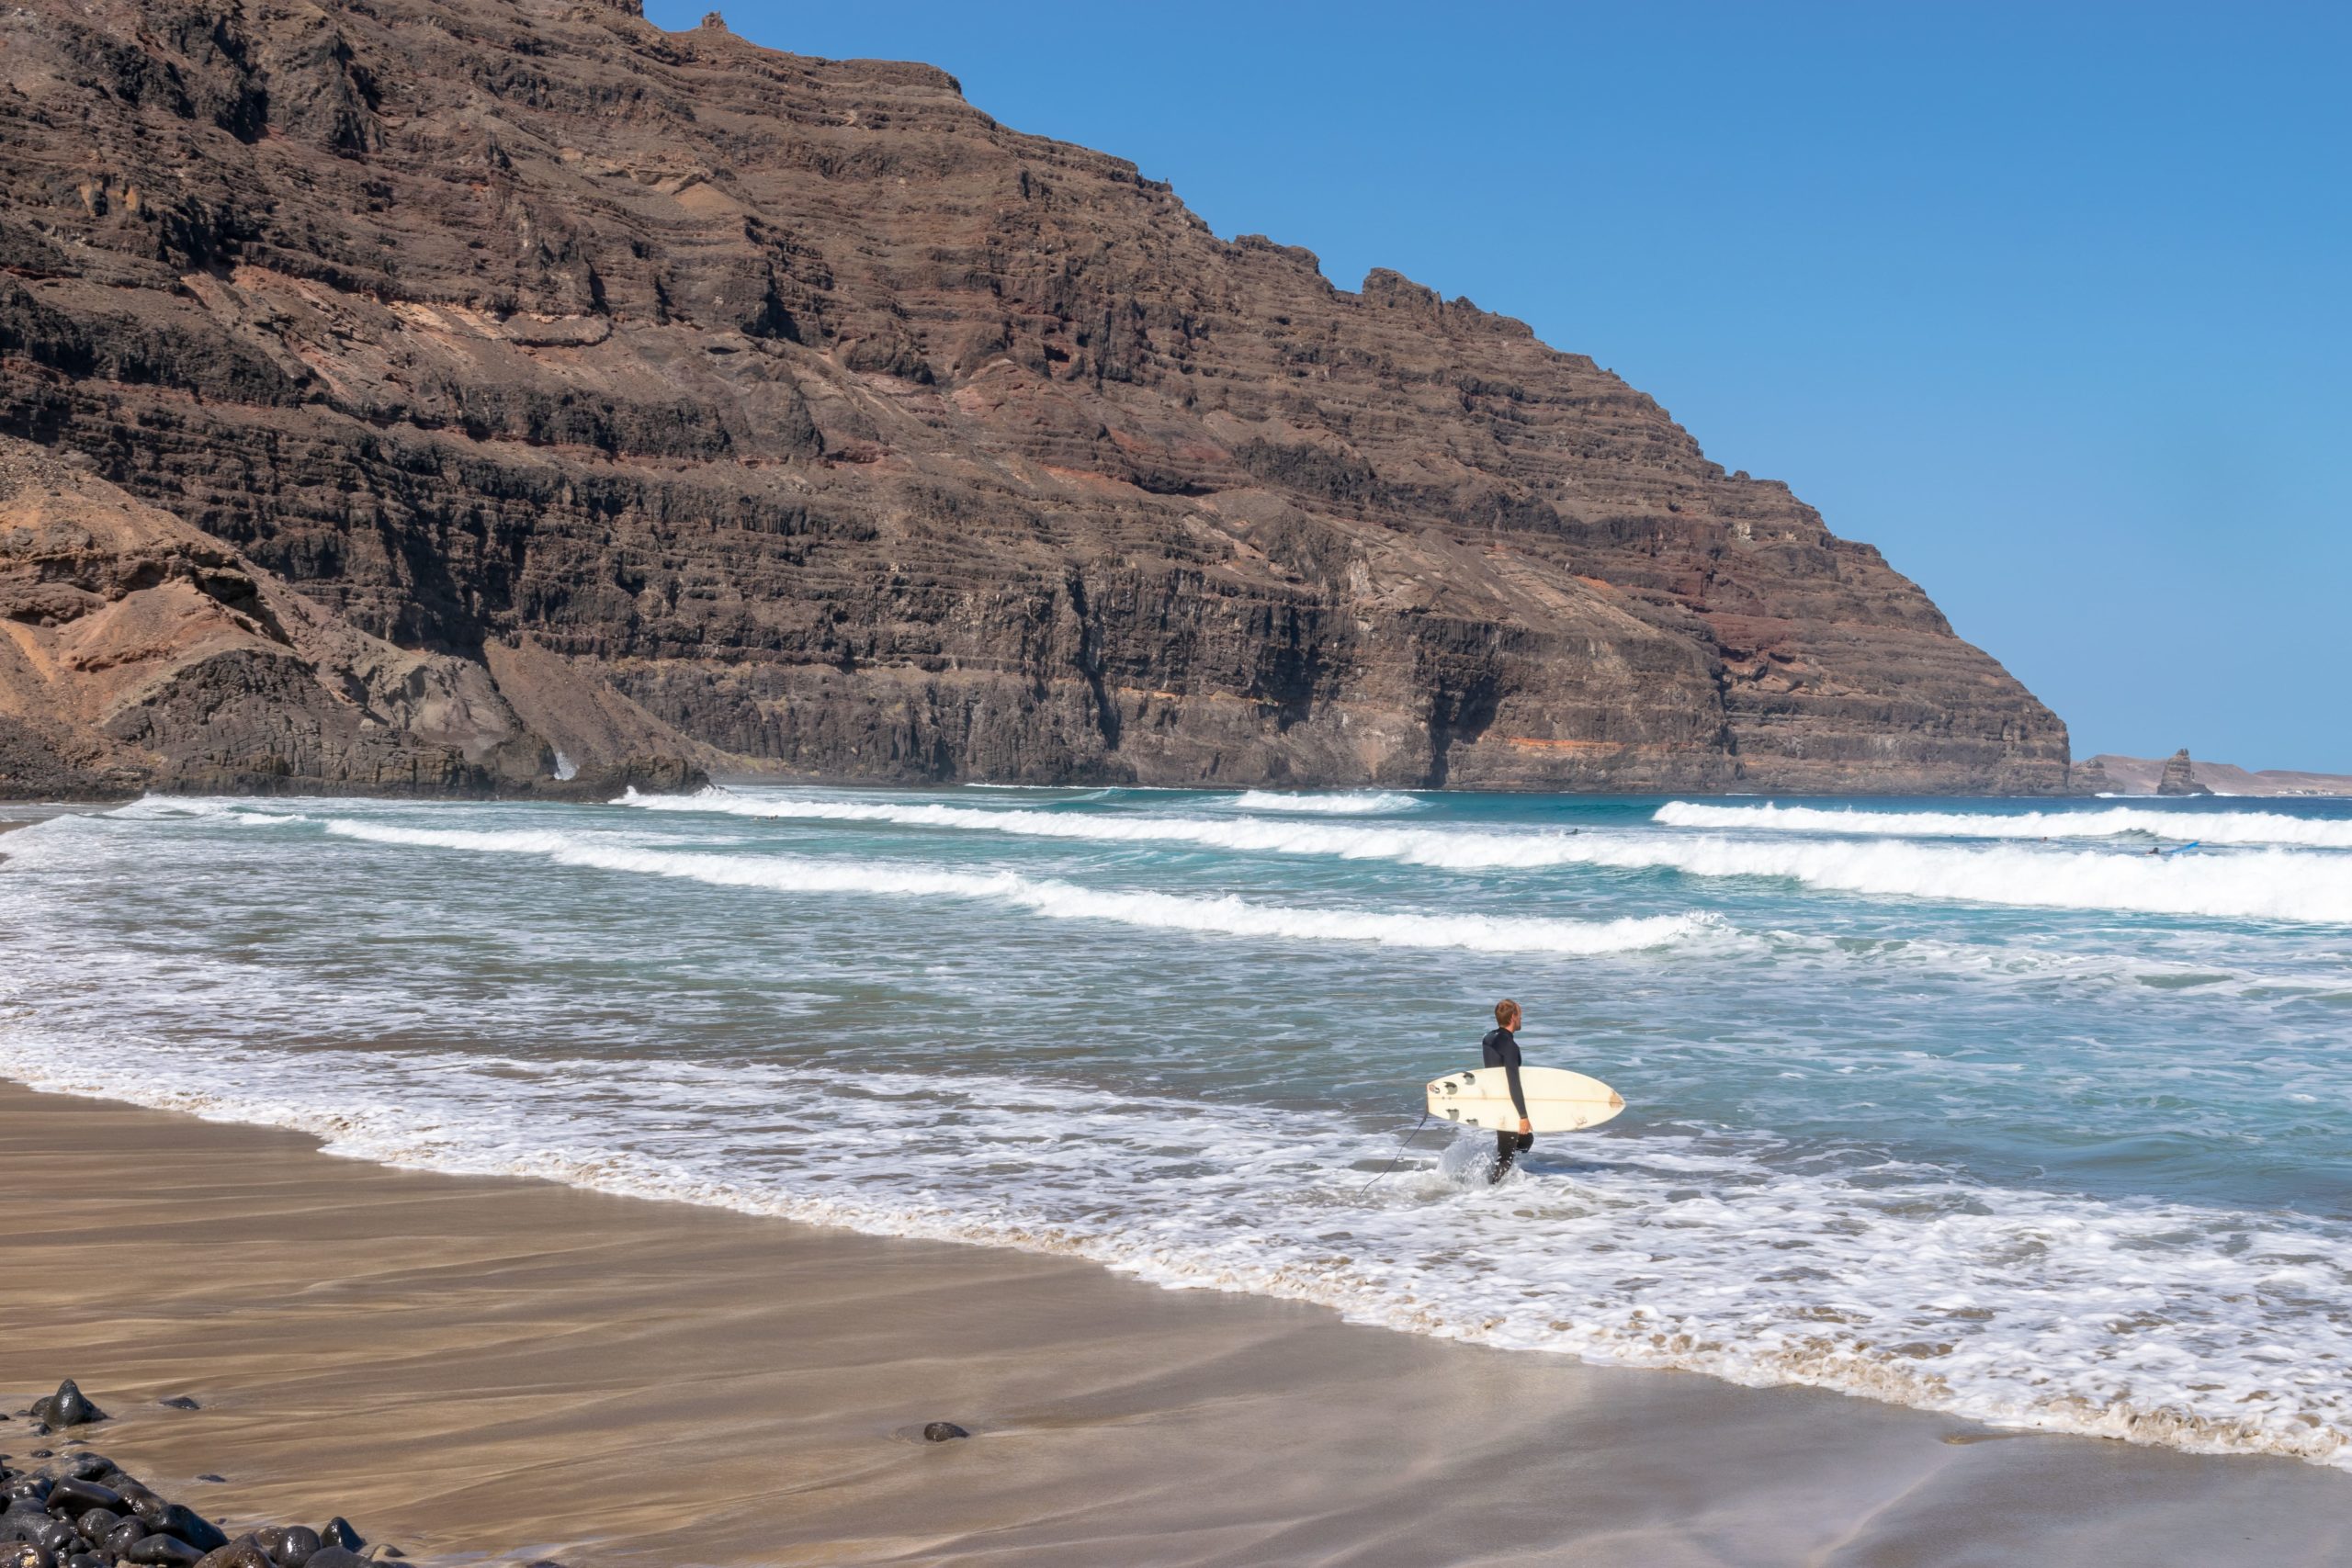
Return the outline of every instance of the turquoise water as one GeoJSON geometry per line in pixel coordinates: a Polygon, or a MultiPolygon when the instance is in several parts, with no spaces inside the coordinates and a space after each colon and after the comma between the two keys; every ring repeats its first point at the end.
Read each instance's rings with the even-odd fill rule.
{"type": "Polygon", "coordinates": [[[162,800],[50,821],[0,840],[0,936],[8,956],[0,1073],[41,1086],[311,1130],[349,1155],[444,1169],[509,1171],[852,1227],[1078,1254],[1166,1284],[1290,1295],[1408,1331],[1764,1382],[1798,1382],[2010,1424],[2352,1465],[2352,801],[1833,802],[983,789],[899,793],[746,788],[597,806],[162,800]],[[1603,1130],[1541,1142],[1522,1170],[1489,1189],[1475,1136],[1425,1130],[1393,1176],[1373,1180],[1418,1116],[1420,1082],[1469,1060],[1499,995],[1525,1004],[1528,1056],[1606,1078],[1631,1108],[1603,1130]]]}

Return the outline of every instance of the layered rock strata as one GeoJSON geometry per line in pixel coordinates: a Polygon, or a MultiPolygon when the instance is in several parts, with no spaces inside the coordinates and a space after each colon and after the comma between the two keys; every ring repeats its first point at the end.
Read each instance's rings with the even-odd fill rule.
{"type": "Polygon", "coordinates": [[[535,649],[501,650],[502,685],[481,662],[404,649],[357,630],[223,543],[87,474],[87,465],[0,437],[0,797],[123,795],[146,787],[246,793],[325,787],[368,793],[580,793],[639,783],[676,786],[696,776],[687,743],[640,714],[633,733],[605,710],[628,711],[625,700],[546,664],[555,657],[535,649]],[[569,740],[580,763],[558,751],[569,740]]]}
{"type": "Polygon", "coordinates": [[[1251,235],[1226,242],[1131,163],[999,126],[930,66],[799,58],[754,47],[716,25],[668,35],[625,6],[552,0],[28,1],[0,14],[0,429],[85,455],[100,476],[180,519],[382,647],[467,666],[531,728],[518,681],[560,693],[573,671],[605,709],[746,767],[846,779],[1340,784],[1636,790],[2060,791],[2067,782],[2064,727],[1868,546],[1838,537],[1784,486],[1724,471],[1648,397],[1512,321],[1379,269],[1346,292],[1306,252],[1251,235]]]}

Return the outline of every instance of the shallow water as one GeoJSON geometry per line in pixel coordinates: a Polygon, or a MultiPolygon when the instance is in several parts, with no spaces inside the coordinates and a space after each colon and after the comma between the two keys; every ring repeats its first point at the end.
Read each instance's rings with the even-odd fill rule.
{"type": "Polygon", "coordinates": [[[1287,1294],[1412,1332],[1838,1389],[2007,1423],[2352,1465],[2352,802],[1828,802],[977,789],[912,793],[753,788],[592,807],[157,800],[11,833],[0,878],[0,1072],[30,1083],[316,1131],[345,1154],[450,1169],[508,1170],[855,1227],[1076,1253],[1167,1283],[1287,1294]],[[1392,1176],[1374,1179],[1419,1114],[1419,1084],[1468,1060],[1500,994],[1526,1003],[1529,1058],[1603,1077],[1632,1108],[1603,1130],[1542,1141],[1522,1171],[1490,1190],[1475,1137],[1425,1130],[1392,1176]]]}

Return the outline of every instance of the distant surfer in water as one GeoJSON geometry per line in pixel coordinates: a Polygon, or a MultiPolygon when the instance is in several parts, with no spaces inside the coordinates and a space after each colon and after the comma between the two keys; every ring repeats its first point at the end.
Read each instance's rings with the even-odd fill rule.
{"type": "Polygon", "coordinates": [[[1482,1044],[1483,1066],[1503,1066],[1511,1100],[1520,1116],[1518,1132],[1497,1132],[1497,1157],[1489,1175],[1489,1183],[1499,1182],[1521,1155],[1532,1147],[1533,1135],[1521,1079],[1521,1054],[1514,1034],[1524,1020],[1517,1001],[1506,998],[1497,1003],[1494,1011],[1498,1026],[1485,1036],[1482,1044]]]}

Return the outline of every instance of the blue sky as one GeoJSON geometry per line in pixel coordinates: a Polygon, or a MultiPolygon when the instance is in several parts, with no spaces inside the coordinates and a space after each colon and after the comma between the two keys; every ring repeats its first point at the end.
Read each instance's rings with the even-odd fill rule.
{"type": "MultiPolygon", "coordinates": [[[[726,19],[744,38],[805,54],[924,59],[958,75],[971,102],[1011,126],[1118,152],[1174,187],[1222,235],[1256,231],[1312,249],[1343,288],[1377,265],[1528,321],[1546,342],[1592,355],[1662,401],[1724,466],[1788,480],[1841,534],[1872,542],[2071,724],[2076,754],[2194,752],[2219,761],[2352,772],[2352,8],[2274,5],[1421,5],[736,4],[726,19]]],[[[649,17],[682,28],[708,7],[653,3],[649,17]]]]}

